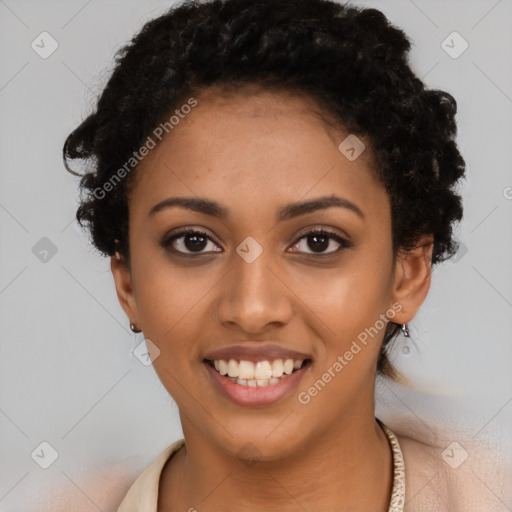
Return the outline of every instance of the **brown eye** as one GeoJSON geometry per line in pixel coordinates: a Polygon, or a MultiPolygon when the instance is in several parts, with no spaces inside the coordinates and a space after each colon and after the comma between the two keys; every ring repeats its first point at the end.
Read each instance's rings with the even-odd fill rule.
{"type": "Polygon", "coordinates": [[[208,247],[209,242],[216,246],[216,245],[205,232],[189,229],[180,232],[164,239],[161,245],[171,252],[185,255],[200,254],[205,254],[209,252],[220,252],[214,249],[209,251],[204,251],[204,249],[208,247]]]}
{"type": "Polygon", "coordinates": [[[300,240],[306,240],[302,247],[309,249],[313,252],[308,252],[304,250],[298,250],[293,252],[303,252],[307,254],[320,255],[330,255],[339,252],[343,248],[349,247],[350,243],[339,235],[325,230],[316,230],[307,233],[300,238],[298,242],[295,243],[293,247],[296,248],[300,246],[300,240]],[[334,250],[325,252],[328,248],[334,246],[334,250]]]}

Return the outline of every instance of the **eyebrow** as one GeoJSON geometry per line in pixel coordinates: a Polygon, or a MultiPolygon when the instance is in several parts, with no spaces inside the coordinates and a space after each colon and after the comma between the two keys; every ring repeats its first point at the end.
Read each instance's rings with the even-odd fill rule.
{"type": "MultiPolygon", "coordinates": [[[[355,204],[347,199],[332,195],[301,202],[290,203],[280,208],[277,215],[277,220],[281,222],[287,220],[303,215],[332,207],[338,207],[347,209],[355,213],[361,218],[365,218],[363,211],[355,204]]],[[[221,219],[225,219],[230,217],[230,213],[229,209],[212,200],[194,197],[172,197],[164,200],[153,206],[149,212],[150,216],[165,209],[173,207],[179,207],[221,219]]]]}

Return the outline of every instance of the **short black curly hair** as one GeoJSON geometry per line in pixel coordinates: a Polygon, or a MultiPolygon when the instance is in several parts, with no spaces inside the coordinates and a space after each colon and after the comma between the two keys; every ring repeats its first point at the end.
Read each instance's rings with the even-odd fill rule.
{"type": "MultiPolygon", "coordinates": [[[[72,173],[69,160],[80,159],[90,166],[80,180],[81,201],[76,216],[81,226],[89,229],[95,246],[102,254],[112,256],[117,250],[129,266],[128,223],[128,198],[136,167],[117,186],[106,187],[116,171],[126,164],[156,127],[188,98],[213,84],[235,93],[238,87],[249,85],[305,94],[314,99],[324,113],[326,122],[334,121],[353,134],[365,136],[370,140],[376,175],[389,195],[391,203],[393,251],[411,249],[423,234],[434,235],[432,265],[456,254],[457,244],[451,226],[462,218],[462,200],[455,190],[456,182],[465,175],[465,163],[454,140],[457,131],[455,118],[457,103],[448,92],[427,89],[411,69],[407,59],[411,43],[404,32],[390,23],[381,11],[327,0],[190,0],[173,6],[164,14],[146,23],[137,35],[116,53],[113,71],[97,102],[96,109],[67,138],[63,148],[64,166],[72,173]]],[[[386,346],[399,333],[400,325],[389,321],[377,365],[377,372],[395,379],[398,375],[388,359],[386,346]]]]}

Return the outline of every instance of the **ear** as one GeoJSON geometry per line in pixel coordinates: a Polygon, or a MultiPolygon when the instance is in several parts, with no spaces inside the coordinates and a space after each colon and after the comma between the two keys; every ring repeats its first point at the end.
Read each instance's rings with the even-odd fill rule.
{"type": "Polygon", "coordinates": [[[431,264],[433,245],[433,235],[424,235],[419,240],[417,245],[412,249],[406,252],[400,251],[397,256],[393,289],[393,302],[398,302],[402,305],[402,309],[396,313],[393,319],[394,322],[404,324],[409,322],[413,319],[422,303],[424,302],[430,287],[431,279],[431,264]]]}
{"type": "Polygon", "coordinates": [[[117,251],[115,256],[111,257],[111,269],[115,284],[118,299],[121,306],[125,312],[130,322],[138,326],[139,319],[138,315],[137,306],[132,285],[131,274],[129,269],[117,251]]]}

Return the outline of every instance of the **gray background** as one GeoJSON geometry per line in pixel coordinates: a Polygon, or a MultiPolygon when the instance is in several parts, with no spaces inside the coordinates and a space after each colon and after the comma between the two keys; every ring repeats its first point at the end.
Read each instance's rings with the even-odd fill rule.
{"type": "MultiPolygon", "coordinates": [[[[163,12],[172,2],[152,1],[40,1],[0,0],[1,67],[0,72],[0,316],[2,337],[0,359],[0,511],[44,510],[40,499],[53,489],[64,489],[79,511],[112,510],[115,499],[90,479],[104,468],[111,494],[123,495],[131,480],[169,444],[182,436],[176,407],[150,366],[146,367],[130,353],[144,338],[131,332],[116,297],[107,259],[97,256],[74,221],[78,181],[63,169],[61,151],[65,137],[85,117],[109,75],[113,52],[150,19],[163,12]],[[60,46],[45,60],[30,45],[46,30],[60,46]],[[37,464],[51,453],[42,442],[50,443],[59,456],[47,470],[37,464]]],[[[380,8],[392,22],[404,29],[414,42],[411,58],[413,68],[429,87],[448,91],[458,100],[459,147],[468,164],[468,178],[461,188],[464,197],[465,217],[456,232],[463,245],[457,259],[435,268],[430,294],[410,327],[414,344],[400,336],[393,349],[394,362],[411,380],[409,387],[378,380],[377,414],[396,432],[427,440],[435,436],[444,447],[454,440],[469,446],[472,440],[511,458],[512,396],[512,222],[512,0],[451,1],[389,0],[351,3],[380,8]],[[444,39],[456,30],[470,45],[458,58],[451,58],[441,46],[444,39]]],[[[499,510],[512,510],[512,503],[483,475],[476,475],[499,510]]]]}

